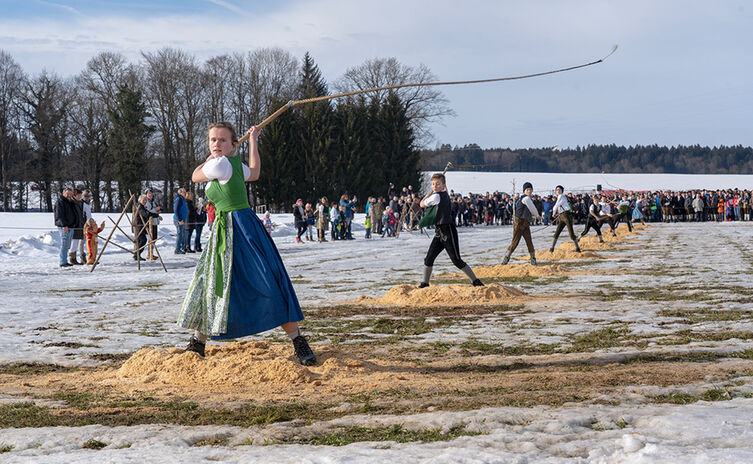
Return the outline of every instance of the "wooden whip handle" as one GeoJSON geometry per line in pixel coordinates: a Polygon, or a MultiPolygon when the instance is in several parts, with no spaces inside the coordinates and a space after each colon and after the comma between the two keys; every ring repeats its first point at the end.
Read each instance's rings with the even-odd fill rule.
{"type": "MultiPolygon", "coordinates": [[[[256,128],[260,130],[282,114],[290,107],[292,107],[296,102],[291,101],[281,107],[276,111],[265,119],[260,123],[256,125],[256,128]]],[[[249,138],[248,134],[243,135],[238,141],[239,144],[245,141],[249,138]]]]}

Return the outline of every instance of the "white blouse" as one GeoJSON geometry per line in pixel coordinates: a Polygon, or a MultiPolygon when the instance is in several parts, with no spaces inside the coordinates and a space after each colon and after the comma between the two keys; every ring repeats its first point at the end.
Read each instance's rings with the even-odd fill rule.
{"type": "MultiPolygon", "coordinates": [[[[232,176],[232,166],[230,162],[226,157],[223,156],[218,158],[213,158],[207,161],[202,168],[203,174],[210,180],[218,180],[220,184],[226,184],[232,176]]],[[[250,168],[243,162],[242,164],[244,179],[247,179],[250,175],[250,168]]]]}

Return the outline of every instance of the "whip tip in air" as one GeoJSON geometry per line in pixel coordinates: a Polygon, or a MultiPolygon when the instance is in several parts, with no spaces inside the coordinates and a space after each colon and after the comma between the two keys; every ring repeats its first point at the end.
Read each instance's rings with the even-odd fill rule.
{"type": "Polygon", "coordinates": [[[610,52],[600,60],[598,61],[603,61],[605,60],[609,57],[618,49],[618,45],[616,44],[614,44],[610,52]]]}

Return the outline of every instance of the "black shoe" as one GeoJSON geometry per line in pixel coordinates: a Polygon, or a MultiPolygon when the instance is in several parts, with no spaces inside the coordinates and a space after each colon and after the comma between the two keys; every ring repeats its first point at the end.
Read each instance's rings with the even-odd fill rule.
{"type": "Polygon", "coordinates": [[[138,260],[144,261],[144,258],[139,255],[134,254],[133,257],[134,261],[140,261],[138,260]]]}
{"type": "Polygon", "coordinates": [[[198,246],[199,247],[195,247],[195,251],[197,252],[201,252],[203,251],[202,247],[198,246]]]}
{"type": "Polygon", "coordinates": [[[422,282],[416,287],[419,288],[424,288],[429,287],[429,284],[424,282],[422,282]]]}
{"type": "Polygon", "coordinates": [[[298,358],[300,363],[305,366],[310,366],[316,364],[316,357],[305,338],[301,334],[291,341],[294,343],[295,353],[298,358]]]}
{"type": "Polygon", "coordinates": [[[195,250],[188,248],[184,251],[187,253],[195,253],[195,250]]]}
{"type": "Polygon", "coordinates": [[[510,255],[506,255],[503,259],[501,263],[503,265],[504,265],[508,264],[510,259],[510,255]]]}
{"type": "Polygon", "coordinates": [[[69,263],[62,263],[64,264],[60,264],[59,267],[63,268],[72,267],[73,265],[69,263]]]}
{"type": "Polygon", "coordinates": [[[576,246],[575,251],[577,253],[581,253],[581,251],[580,247],[576,246]]]}
{"type": "Polygon", "coordinates": [[[206,356],[205,355],[205,343],[201,343],[196,337],[191,337],[189,343],[183,352],[187,352],[189,351],[194,352],[198,354],[202,357],[206,356]]]}
{"type": "Polygon", "coordinates": [[[180,250],[173,252],[176,254],[184,254],[187,252],[180,250]]]}
{"type": "Polygon", "coordinates": [[[477,279],[473,281],[472,284],[474,287],[478,287],[485,286],[480,280],[481,279],[477,279]]]}
{"type": "Polygon", "coordinates": [[[553,245],[551,248],[550,246],[550,250],[549,248],[550,253],[554,253],[554,251],[555,247],[553,245]]]}

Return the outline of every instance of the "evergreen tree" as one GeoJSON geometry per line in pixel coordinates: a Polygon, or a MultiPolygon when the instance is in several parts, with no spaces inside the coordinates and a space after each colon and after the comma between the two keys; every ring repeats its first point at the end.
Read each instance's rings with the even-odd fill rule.
{"type": "MultiPolygon", "coordinates": [[[[322,196],[331,188],[331,167],[337,150],[336,141],[336,124],[334,112],[330,100],[297,106],[295,113],[299,127],[300,151],[297,155],[300,160],[300,167],[304,172],[305,183],[299,192],[299,196],[310,199],[322,196]]],[[[297,93],[301,99],[320,97],[328,94],[328,89],[319,69],[308,52],[304,56],[300,74],[300,81],[297,93]]]]}
{"type": "Polygon", "coordinates": [[[112,126],[108,135],[110,153],[114,161],[115,175],[119,187],[118,192],[121,205],[125,203],[130,192],[138,195],[141,190],[141,181],[146,178],[146,149],[149,137],[154,129],[146,124],[145,120],[149,115],[143,102],[141,92],[125,85],[120,87],[117,95],[115,108],[108,113],[112,126]]]}
{"type": "MultiPolygon", "coordinates": [[[[262,172],[259,180],[254,183],[255,195],[272,210],[289,210],[291,205],[299,196],[300,189],[305,186],[304,172],[301,168],[301,160],[296,156],[301,152],[299,130],[296,117],[288,111],[264,128],[259,138],[259,150],[262,172]]],[[[282,102],[277,101],[273,104],[281,106],[282,102]]]]}

